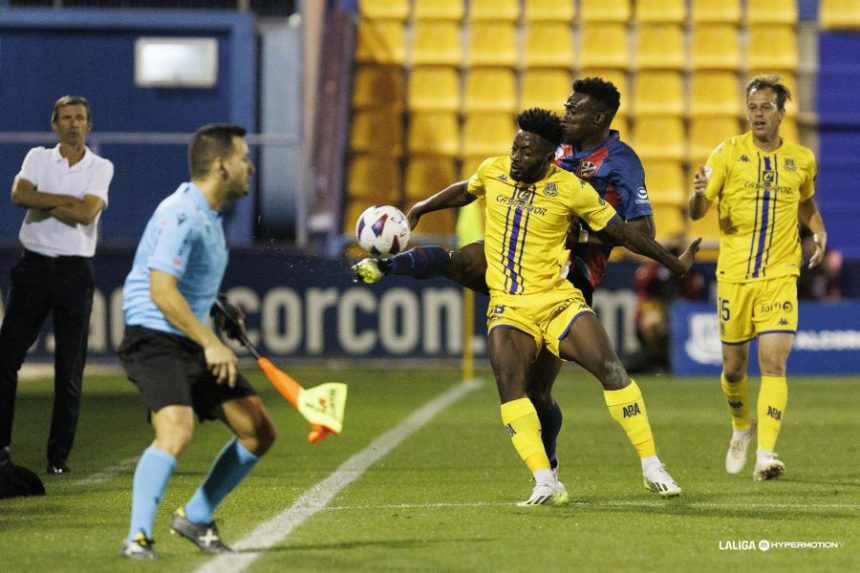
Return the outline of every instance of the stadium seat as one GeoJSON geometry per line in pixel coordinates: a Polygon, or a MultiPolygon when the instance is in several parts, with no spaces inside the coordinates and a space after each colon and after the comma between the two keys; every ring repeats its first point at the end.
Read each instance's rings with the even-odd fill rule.
{"type": "Polygon", "coordinates": [[[538,107],[552,110],[562,114],[565,101],[571,90],[572,76],[568,70],[554,69],[527,69],[523,71],[521,78],[521,94],[519,108],[524,109],[538,107]]]}
{"type": "Polygon", "coordinates": [[[628,34],[627,25],[620,23],[607,23],[597,26],[587,26],[583,28],[581,35],[581,44],[579,58],[579,68],[606,68],[625,69],[629,67],[630,57],[628,45],[628,34]]]}
{"type": "Polygon", "coordinates": [[[493,113],[491,114],[474,114],[466,116],[463,131],[463,138],[462,153],[466,156],[481,156],[486,157],[509,154],[516,130],[516,125],[512,115],[493,113]]]}
{"type": "Polygon", "coordinates": [[[453,67],[433,66],[414,66],[411,71],[409,81],[407,106],[410,111],[442,111],[459,112],[461,107],[459,70],[453,67]]]}
{"type": "Polygon", "coordinates": [[[580,0],[580,18],[583,23],[606,22],[618,22],[625,23],[630,20],[630,4],[629,0],[580,0]]]}
{"type": "Polygon", "coordinates": [[[503,112],[512,113],[516,111],[517,105],[517,96],[516,79],[514,71],[509,68],[471,68],[467,73],[463,109],[464,113],[485,112],[503,112]]]}
{"type": "Polygon", "coordinates": [[[787,25],[766,25],[750,26],[748,30],[748,38],[746,64],[750,69],[769,69],[795,71],[798,65],[798,56],[797,37],[793,26],[787,25]]]}
{"type": "Polygon", "coordinates": [[[452,20],[459,21],[463,19],[464,13],[464,6],[462,0],[414,0],[413,13],[415,20],[452,20]]]}
{"type": "Polygon", "coordinates": [[[687,227],[687,223],[683,207],[679,205],[661,204],[653,204],[652,206],[655,229],[655,233],[657,241],[664,241],[680,235],[685,235],[687,227]]]}
{"type": "Polygon", "coordinates": [[[475,174],[480,166],[489,156],[477,155],[474,156],[467,156],[463,158],[460,174],[460,180],[465,180],[475,174]]]}
{"type": "Polygon", "coordinates": [[[574,62],[574,55],[572,29],[568,23],[550,22],[539,21],[541,22],[529,22],[526,31],[523,61],[525,67],[539,67],[572,69],[574,62]]]}
{"type": "Polygon", "coordinates": [[[683,206],[692,187],[686,186],[683,163],[679,161],[667,160],[650,160],[644,163],[646,186],[652,204],[683,206]]]}
{"type": "Polygon", "coordinates": [[[632,94],[628,84],[627,73],[621,70],[615,69],[585,68],[573,79],[578,79],[590,77],[598,77],[610,82],[619,90],[621,96],[619,109],[616,115],[616,119],[622,119],[628,116],[631,108],[632,94]]]}
{"type": "Polygon", "coordinates": [[[454,232],[454,224],[455,210],[451,209],[438,211],[429,213],[421,217],[419,224],[412,232],[412,236],[417,244],[423,243],[421,237],[427,235],[452,235],[454,232]]]}
{"type": "Polygon", "coordinates": [[[449,157],[429,156],[418,156],[410,159],[406,169],[405,192],[407,203],[411,204],[415,201],[424,199],[443,189],[457,180],[455,160],[449,157]]]}
{"type": "Polygon", "coordinates": [[[691,0],[691,19],[694,24],[707,23],[727,23],[736,24],[740,22],[741,18],[741,7],[740,0],[691,0]]]}
{"type": "Polygon", "coordinates": [[[391,204],[399,202],[401,198],[401,177],[399,161],[393,158],[378,156],[372,156],[361,154],[353,157],[349,166],[347,184],[347,191],[350,199],[363,199],[372,203],[391,204]]]}
{"type": "Polygon", "coordinates": [[[690,122],[690,137],[689,154],[690,164],[693,171],[703,164],[718,145],[725,140],[733,136],[741,134],[747,127],[742,128],[736,116],[717,116],[715,117],[693,117],[690,122]]]}
{"type": "Polygon", "coordinates": [[[516,67],[518,63],[517,32],[516,26],[510,22],[487,21],[479,21],[471,24],[469,38],[468,65],[472,67],[477,66],[497,66],[516,67]]]}
{"type": "Polygon", "coordinates": [[[514,22],[519,19],[520,6],[519,0],[470,0],[469,19],[473,22],[481,20],[500,20],[514,22]]]}
{"type": "Polygon", "coordinates": [[[689,104],[690,116],[726,115],[734,117],[740,116],[743,112],[743,91],[737,75],[733,72],[723,71],[698,71],[692,75],[689,104]]]}
{"type": "Polygon", "coordinates": [[[637,118],[633,123],[632,138],[632,146],[643,160],[661,159],[668,160],[682,160],[685,155],[685,139],[683,122],[680,117],[649,117],[637,118]]]}
{"type": "Polygon", "coordinates": [[[353,77],[352,104],[353,109],[379,107],[398,110],[402,109],[404,98],[404,82],[402,69],[398,66],[382,66],[369,65],[356,67],[353,77]]]}
{"type": "Polygon", "coordinates": [[[454,156],[458,155],[460,148],[459,128],[457,112],[417,112],[410,114],[408,136],[408,147],[410,155],[419,154],[454,156]]]}
{"type": "Polygon", "coordinates": [[[366,19],[379,20],[395,20],[404,21],[408,18],[409,4],[408,0],[359,0],[358,6],[361,17],[366,19]]]}
{"type": "Polygon", "coordinates": [[[635,20],[640,23],[664,23],[683,24],[686,19],[686,0],[637,0],[635,3],[635,20]]]}
{"type": "Polygon", "coordinates": [[[856,30],[860,29],[860,0],[820,0],[819,11],[819,16],[820,26],[825,29],[841,29],[856,30]]]}
{"type": "Polygon", "coordinates": [[[415,22],[413,30],[414,36],[411,59],[412,65],[435,65],[460,66],[462,62],[462,54],[460,32],[460,24],[454,21],[440,20],[420,20],[415,22]]]}
{"type": "Polygon", "coordinates": [[[652,115],[671,115],[682,116],[685,112],[686,102],[683,77],[680,72],[668,71],[640,71],[634,78],[633,102],[632,115],[637,118],[652,115]]]}
{"type": "Polygon", "coordinates": [[[405,61],[406,48],[405,41],[405,29],[403,23],[395,20],[362,20],[359,22],[354,60],[360,63],[391,64],[403,65],[405,61]]]}
{"type": "Polygon", "coordinates": [[[403,152],[403,129],[401,113],[393,110],[369,109],[371,110],[357,110],[353,113],[350,137],[350,151],[394,157],[400,157],[403,152]]]}
{"type": "Polygon", "coordinates": [[[683,31],[681,26],[674,24],[643,24],[638,27],[635,52],[636,58],[635,64],[638,69],[664,69],[681,70],[685,68],[687,59],[683,31]]]}
{"type": "Polygon", "coordinates": [[[719,204],[715,202],[703,218],[695,221],[690,220],[687,231],[687,237],[691,240],[701,237],[705,243],[709,243],[714,244],[719,242],[720,233],[719,216],[719,204]]]}
{"type": "MultiPolygon", "coordinates": [[[[746,0],[746,21],[748,25],[763,24],[781,24],[796,25],[798,20],[798,15],[797,0],[746,0]]],[[[858,10],[860,10],[860,3],[858,3],[858,10]]]]}
{"type": "Polygon", "coordinates": [[[691,66],[694,70],[705,69],[721,69],[736,70],[741,67],[740,41],[738,31],[734,25],[718,24],[706,25],[702,24],[694,27],[691,51],[691,66]]]}
{"type": "Polygon", "coordinates": [[[556,22],[573,23],[575,16],[575,2],[568,0],[560,2],[557,0],[528,0],[524,5],[524,13],[526,22],[541,21],[552,21],[556,22]]]}

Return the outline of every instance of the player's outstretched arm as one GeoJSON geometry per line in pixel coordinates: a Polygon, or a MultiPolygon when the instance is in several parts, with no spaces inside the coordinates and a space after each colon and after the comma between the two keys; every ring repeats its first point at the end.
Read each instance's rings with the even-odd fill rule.
{"type": "Polygon", "coordinates": [[[461,181],[451,185],[428,198],[418,202],[411,208],[407,214],[407,218],[412,229],[418,224],[420,217],[427,213],[445,209],[461,207],[474,201],[478,198],[467,191],[468,185],[468,181],[461,181]]]}
{"type": "Polygon", "coordinates": [[[619,218],[615,216],[607,225],[603,231],[616,243],[624,246],[634,252],[641,255],[646,256],[659,262],[678,275],[683,275],[693,264],[701,242],[701,238],[697,238],[680,257],[676,257],[667,249],[647,235],[632,227],[623,223],[619,218]]]}

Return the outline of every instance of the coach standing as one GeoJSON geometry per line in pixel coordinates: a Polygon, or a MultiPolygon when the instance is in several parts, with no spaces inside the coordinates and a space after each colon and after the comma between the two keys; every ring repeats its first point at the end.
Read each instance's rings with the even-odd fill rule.
{"type": "Polygon", "coordinates": [[[82,376],[86,360],[88,335],[94,288],[93,270],[91,260],[95,252],[100,214],[107,205],[108,190],[114,170],[111,162],[95,154],[85,145],[86,137],[92,127],[90,108],[86,98],[68,95],[60,98],[54,105],[51,124],[59,139],[59,144],[50,149],[36,147],[29,151],[13,184],[11,199],[13,204],[28,209],[19,236],[24,250],[21,258],[11,272],[11,288],[8,296],[5,317],[0,328],[0,449],[7,456],[11,440],[18,373],[29,347],[34,343],[49,312],[53,315],[55,339],[55,396],[47,450],[48,474],[63,474],[70,471],[67,462],[74,440],[81,400],[82,376]]]}

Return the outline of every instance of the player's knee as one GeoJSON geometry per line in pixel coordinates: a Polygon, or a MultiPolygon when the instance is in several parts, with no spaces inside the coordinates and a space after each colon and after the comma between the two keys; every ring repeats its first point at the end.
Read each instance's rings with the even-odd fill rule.
{"type": "Polygon", "coordinates": [[[628,386],[629,378],[626,371],[619,360],[615,359],[604,359],[602,366],[602,373],[600,380],[606,390],[616,390],[628,386]]]}
{"type": "Polygon", "coordinates": [[[156,448],[166,452],[175,458],[179,458],[187,447],[191,442],[193,437],[193,428],[177,427],[171,431],[157,436],[154,444],[156,448]]]}
{"type": "Polygon", "coordinates": [[[735,364],[725,363],[723,371],[723,375],[729,384],[735,384],[742,381],[746,373],[740,364],[735,364]]]}
{"type": "Polygon", "coordinates": [[[786,366],[787,356],[783,357],[779,356],[768,356],[770,357],[760,359],[760,370],[762,375],[767,376],[786,376],[786,366]]]}

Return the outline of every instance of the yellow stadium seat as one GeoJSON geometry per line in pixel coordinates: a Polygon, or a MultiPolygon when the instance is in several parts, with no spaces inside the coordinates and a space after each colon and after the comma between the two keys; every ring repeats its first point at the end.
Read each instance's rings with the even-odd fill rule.
{"type": "Polygon", "coordinates": [[[419,154],[450,156],[458,155],[460,148],[458,116],[455,112],[417,112],[410,115],[408,139],[408,147],[410,155],[419,154]]]}
{"type": "Polygon", "coordinates": [[[664,23],[683,24],[686,19],[686,0],[635,0],[635,19],[640,23],[664,23]]]}
{"type": "MultiPolygon", "coordinates": [[[[452,235],[454,232],[454,224],[455,210],[451,209],[438,211],[429,213],[421,217],[418,225],[412,232],[412,236],[417,244],[422,244],[422,236],[429,235],[437,236],[440,235],[452,235]]],[[[430,239],[435,242],[437,239],[430,239]]]]}
{"type": "Polygon", "coordinates": [[[361,20],[359,23],[356,44],[355,61],[361,63],[392,64],[402,65],[405,61],[406,48],[405,41],[405,28],[402,22],[394,20],[361,20]]]}
{"type": "Polygon", "coordinates": [[[687,232],[688,239],[692,240],[701,237],[704,242],[713,244],[718,243],[720,235],[719,214],[719,203],[715,201],[703,218],[695,221],[690,220],[687,232]]]}
{"type": "Polygon", "coordinates": [[[694,28],[693,33],[691,53],[691,66],[694,70],[703,69],[723,69],[736,70],[741,67],[741,54],[738,30],[734,25],[720,24],[700,24],[694,28]]]}
{"type": "Polygon", "coordinates": [[[466,180],[476,173],[479,166],[489,157],[482,155],[477,155],[473,156],[465,156],[463,159],[460,174],[460,180],[466,180]]]}
{"type": "Polygon", "coordinates": [[[680,72],[668,71],[640,71],[635,77],[633,95],[633,115],[637,118],[650,115],[673,115],[680,116],[685,113],[685,97],[683,76],[680,72]]]}
{"type": "Polygon", "coordinates": [[[516,67],[518,63],[517,32],[516,26],[512,23],[495,21],[479,21],[472,23],[470,29],[468,55],[468,65],[472,67],[477,66],[499,66],[516,67]]]}
{"type": "Polygon", "coordinates": [[[444,111],[459,112],[461,105],[459,72],[457,68],[437,66],[417,66],[412,68],[409,79],[408,98],[407,106],[410,111],[444,111]]]}
{"type": "Polygon", "coordinates": [[[354,156],[350,162],[348,173],[347,186],[348,195],[350,199],[362,199],[373,203],[390,204],[399,202],[401,197],[401,178],[399,161],[394,158],[379,156],[371,156],[362,154],[354,156]]]}
{"type": "Polygon", "coordinates": [[[501,20],[513,22],[518,20],[520,11],[519,0],[470,0],[469,19],[474,22],[480,20],[501,20]]]}
{"type": "Polygon", "coordinates": [[[482,156],[487,157],[508,154],[510,150],[517,128],[512,115],[494,113],[492,114],[474,114],[466,116],[463,131],[463,137],[462,154],[468,156],[482,156]]]}
{"type": "Polygon", "coordinates": [[[551,110],[563,114],[564,103],[572,88],[572,76],[568,70],[552,69],[535,69],[524,69],[521,78],[521,95],[519,109],[538,107],[551,110]]]}
{"type": "Polygon", "coordinates": [[[686,151],[683,121],[680,117],[648,117],[638,118],[633,124],[632,146],[643,160],[661,159],[670,160],[683,160],[686,151]]]}
{"type": "Polygon", "coordinates": [[[585,68],[573,79],[581,79],[591,77],[598,77],[613,84],[618,90],[621,96],[619,109],[616,115],[616,119],[622,119],[627,117],[630,113],[632,97],[632,93],[629,89],[628,81],[626,72],[615,69],[585,68]]]}
{"type": "Polygon", "coordinates": [[[574,59],[572,30],[569,24],[564,22],[541,22],[530,22],[526,31],[523,61],[525,67],[553,67],[569,69],[573,67],[574,59]]]}
{"type": "Polygon", "coordinates": [[[354,152],[360,152],[377,155],[384,155],[394,157],[400,157],[403,152],[403,128],[401,114],[395,110],[377,109],[357,110],[353,112],[350,140],[350,149],[354,152]]]}
{"type": "Polygon", "coordinates": [[[411,157],[406,169],[405,194],[408,203],[427,198],[457,181],[455,161],[452,157],[430,156],[411,157]]]}
{"type": "Polygon", "coordinates": [[[583,23],[604,22],[621,22],[625,23],[629,21],[631,13],[629,0],[580,0],[580,16],[583,23]]]}
{"type": "Polygon", "coordinates": [[[559,1],[557,0],[528,0],[524,5],[524,13],[526,22],[539,21],[550,21],[572,23],[575,17],[575,3],[570,0],[559,1]]]}
{"type": "Polygon", "coordinates": [[[402,68],[396,66],[358,66],[353,74],[352,107],[356,109],[360,108],[381,107],[392,109],[402,109],[405,91],[402,68]]]}
{"type": "Polygon", "coordinates": [[[682,161],[664,160],[651,160],[644,163],[646,186],[652,204],[683,206],[689,191],[685,182],[684,168],[682,161]]]}
{"type": "Polygon", "coordinates": [[[420,20],[415,22],[413,30],[414,36],[411,61],[413,65],[437,65],[460,66],[462,62],[462,54],[460,36],[460,24],[454,21],[440,20],[420,20]]]}
{"type": "Polygon", "coordinates": [[[768,69],[796,71],[798,64],[798,56],[797,37],[793,26],[787,25],[767,25],[749,26],[748,31],[748,38],[746,63],[749,68],[756,69],[768,69]]]}
{"type": "Polygon", "coordinates": [[[463,109],[465,113],[482,112],[503,112],[512,113],[516,111],[517,105],[517,96],[516,79],[514,71],[509,68],[473,68],[467,73],[463,109]]]}
{"type": "Polygon", "coordinates": [[[636,41],[636,68],[641,69],[664,69],[683,70],[686,65],[686,51],[682,27],[675,24],[644,24],[639,26],[636,41]]]}
{"type": "Polygon", "coordinates": [[[692,75],[689,105],[690,116],[724,115],[736,117],[743,113],[743,94],[742,87],[738,80],[738,76],[734,72],[722,71],[699,71],[692,75]]]}
{"type": "Polygon", "coordinates": [[[606,23],[598,26],[587,26],[583,28],[581,35],[581,44],[579,58],[579,68],[607,68],[628,69],[630,60],[627,25],[619,23],[606,23]]]}
{"type": "Polygon", "coordinates": [[[730,23],[735,24],[740,22],[741,16],[741,7],[740,0],[691,0],[691,19],[694,24],[705,23],[730,23]]]}
{"type": "Polygon", "coordinates": [[[380,20],[398,20],[403,21],[407,19],[409,8],[409,4],[408,0],[359,0],[359,13],[362,18],[380,20]]]}
{"type": "Polygon", "coordinates": [[[720,143],[731,137],[743,133],[740,124],[736,116],[716,116],[712,117],[693,117],[690,122],[690,139],[689,152],[690,164],[693,170],[704,164],[708,157],[720,143]]]}
{"type": "Polygon", "coordinates": [[[821,27],[827,29],[844,29],[855,30],[860,29],[860,0],[820,0],[819,9],[819,19],[821,27]]]}
{"type": "Polygon", "coordinates": [[[430,19],[445,20],[462,20],[464,13],[464,6],[462,0],[414,0],[413,15],[416,20],[430,19]]]}
{"type": "MultiPolygon", "coordinates": [[[[798,20],[797,0],[746,0],[746,20],[748,25],[761,24],[781,24],[796,25],[798,20]]],[[[860,10],[860,3],[858,3],[858,10],[860,10]]]]}
{"type": "Polygon", "coordinates": [[[655,233],[657,241],[664,241],[685,234],[687,227],[687,223],[683,207],[678,205],[662,204],[652,205],[655,228],[655,233]]]}

